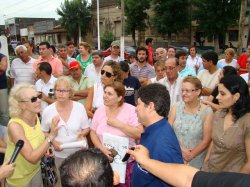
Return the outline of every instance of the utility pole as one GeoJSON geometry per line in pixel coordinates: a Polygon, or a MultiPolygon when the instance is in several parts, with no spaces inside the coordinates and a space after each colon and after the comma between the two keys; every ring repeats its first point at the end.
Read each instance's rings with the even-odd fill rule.
{"type": "Polygon", "coordinates": [[[124,43],[125,27],[124,12],[124,0],[121,0],[121,31],[120,46],[120,54],[121,58],[125,59],[124,58],[124,43]]]}
{"type": "Polygon", "coordinates": [[[98,50],[100,50],[100,31],[99,18],[99,0],[97,0],[97,38],[98,42],[97,40],[98,44],[98,50]]]}
{"type": "Polygon", "coordinates": [[[246,17],[247,1],[248,0],[241,0],[241,8],[240,13],[239,26],[239,30],[238,37],[239,35],[237,50],[237,55],[238,57],[241,53],[241,50],[243,46],[244,34],[244,29],[246,17]]]}

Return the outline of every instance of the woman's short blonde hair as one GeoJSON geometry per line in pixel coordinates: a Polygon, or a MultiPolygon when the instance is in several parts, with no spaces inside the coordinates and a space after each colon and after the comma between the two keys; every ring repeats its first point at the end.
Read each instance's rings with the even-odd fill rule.
{"type": "Polygon", "coordinates": [[[229,53],[230,55],[230,56],[234,57],[235,53],[235,50],[232,48],[227,48],[225,51],[225,53],[229,53]]]}
{"type": "Polygon", "coordinates": [[[88,50],[88,53],[91,53],[92,51],[91,45],[89,43],[85,42],[80,42],[79,45],[79,47],[82,46],[86,49],[87,52],[88,50]]]}
{"type": "Polygon", "coordinates": [[[24,99],[24,90],[28,89],[32,89],[36,90],[35,86],[27,83],[21,83],[17,85],[16,85],[11,89],[9,97],[9,114],[11,118],[16,117],[20,117],[22,110],[20,106],[20,100],[24,99]]]}
{"type": "Polygon", "coordinates": [[[61,76],[58,78],[57,79],[54,86],[54,92],[56,92],[56,89],[59,83],[64,83],[69,90],[70,96],[71,99],[74,95],[74,91],[72,81],[69,77],[65,76],[61,76]]]}

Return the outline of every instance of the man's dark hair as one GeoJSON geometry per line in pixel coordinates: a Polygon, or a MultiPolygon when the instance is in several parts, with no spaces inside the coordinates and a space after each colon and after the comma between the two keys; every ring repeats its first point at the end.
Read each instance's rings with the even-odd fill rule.
{"type": "Polygon", "coordinates": [[[138,91],[138,97],[145,105],[149,105],[150,102],[154,103],[154,106],[156,111],[158,115],[165,117],[167,117],[169,112],[170,106],[170,98],[169,93],[165,86],[162,85],[157,83],[153,83],[153,84],[148,85],[140,88],[138,91]]]}
{"type": "Polygon", "coordinates": [[[66,46],[72,45],[76,46],[75,45],[73,41],[67,41],[66,46]]]}
{"type": "Polygon", "coordinates": [[[45,74],[51,75],[52,73],[52,69],[51,65],[47,62],[41,62],[38,67],[38,68],[40,71],[44,71],[47,73],[45,74]]]}
{"type": "Polygon", "coordinates": [[[60,46],[59,44],[57,48],[59,49],[66,48],[66,46],[62,44],[60,44],[60,46]]]}
{"type": "Polygon", "coordinates": [[[107,157],[100,150],[93,148],[88,149],[83,149],[78,151],[71,155],[66,159],[65,159],[60,167],[60,174],[62,187],[113,187],[113,172],[109,161],[107,157]]]}
{"type": "Polygon", "coordinates": [[[121,68],[122,71],[124,72],[128,72],[130,69],[128,63],[125,61],[121,61],[119,64],[121,68]]]}
{"type": "Polygon", "coordinates": [[[47,49],[51,48],[51,46],[49,42],[43,41],[45,42],[41,42],[39,45],[39,46],[43,45],[47,45],[46,46],[47,49]]]}
{"type": "Polygon", "coordinates": [[[179,51],[178,51],[175,56],[178,60],[181,56],[187,56],[187,52],[183,50],[179,51]]]}
{"type": "Polygon", "coordinates": [[[102,58],[104,57],[104,55],[102,51],[100,50],[96,50],[92,52],[92,56],[97,55],[102,58]]]}
{"type": "MultiPolygon", "coordinates": [[[[137,48],[136,51],[136,58],[137,58],[138,52],[141,51],[145,51],[147,56],[146,61],[148,60],[148,51],[145,47],[141,46],[137,48]]],[[[137,59],[137,60],[138,60],[139,59],[137,59]]]]}
{"type": "Polygon", "coordinates": [[[216,52],[212,51],[207,51],[209,52],[205,52],[202,54],[202,58],[208,61],[210,61],[211,60],[215,66],[216,64],[217,66],[218,58],[218,54],[216,52]]]}
{"type": "Polygon", "coordinates": [[[149,45],[147,44],[152,43],[153,39],[154,38],[147,38],[145,41],[146,45],[149,45]]]}

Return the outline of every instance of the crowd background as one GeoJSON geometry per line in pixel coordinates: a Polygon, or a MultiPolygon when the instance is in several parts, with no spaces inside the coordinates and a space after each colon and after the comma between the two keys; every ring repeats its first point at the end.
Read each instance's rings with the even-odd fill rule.
{"type": "MultiPolygon", "coordinates": [[[[111,148],[106,146],[105,141],[107,134],[126,139],[128,143],[126,148],[133,147],[139,142],[148,148],[151,154],[152,158],[163,162],[182,163],[210,172],[227,172],[250,173],[250,154],[249,125],[250,45],[246,46],[248,50],[236,59],[234,49],[226,48],[224,58],[219,59],[218,54],[213,51],[208,51],[199,56],[195,46],[190,46],[189,51],[176,51],[175,47],[153,49],[153,38],[147,38],[145,46],[138,47],[135,53],[123,60],[120,56],[120,45],[119,41],[113,41],[110,46],[111,55],[105,57],[101,50],[93,50],[89,43],[82,42],[77,46],[72,42],[56,47],[46,42],[40,42],[38,49],[38,54],[34,52],[32,43],[27,41],[19,44],[15,49],[16,57],[11,63],[9,72],[7,72],[7,58],[0,53],[0,151],[4,156],[5,161],[9,160],[14,149],[15,144],[20,138],[26,142],[14,165],[9,166],[4,163],[3,168],[9,168],[3,178],[7,177],[7,186],[43,186],[40,164],[41,158],[45,156],[55,158],[55,167],[58,177],[60,167],[70,155],[83,148],[96,147],[112,162],[117,159],[117,155],[121,157],[121,150],[115,150],[116,155],[111,148]],[[65,144],[78,143],[78,147],[65,148],[65,144]],[[170,135],[170,140],[165,138],[170,135]]],[[[130,158],[126,165],[125,183],[116,184],[119,186],[144,186],[150,183],[161,186],[169,185],[152,176],[143,176],[141,167],[130,158]]],[[[64,186],[59,177],[56,186],[64,186]]]]}

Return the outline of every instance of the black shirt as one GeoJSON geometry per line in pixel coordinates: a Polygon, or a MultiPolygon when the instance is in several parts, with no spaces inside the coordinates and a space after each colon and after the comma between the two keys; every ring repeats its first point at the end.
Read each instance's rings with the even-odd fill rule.
{"type": "MultiPolygon", "coordinates": [[[[7,81],[6,72],[4,72],[0,74],[0,89],[6,89],[7,87],[7,81]]],[[[7,57],[1,53],[0,54],[0,60],[1,62],[2,58],[7,57]]]]}
{"type": "Polygon", "coordinates": [[[192,187],[249,187],[250,185],[250,175],[246,174],[236,173],[230,172],[212,173],[208,172],[198,171],[195,175],[192,182],[192,187]]]}

